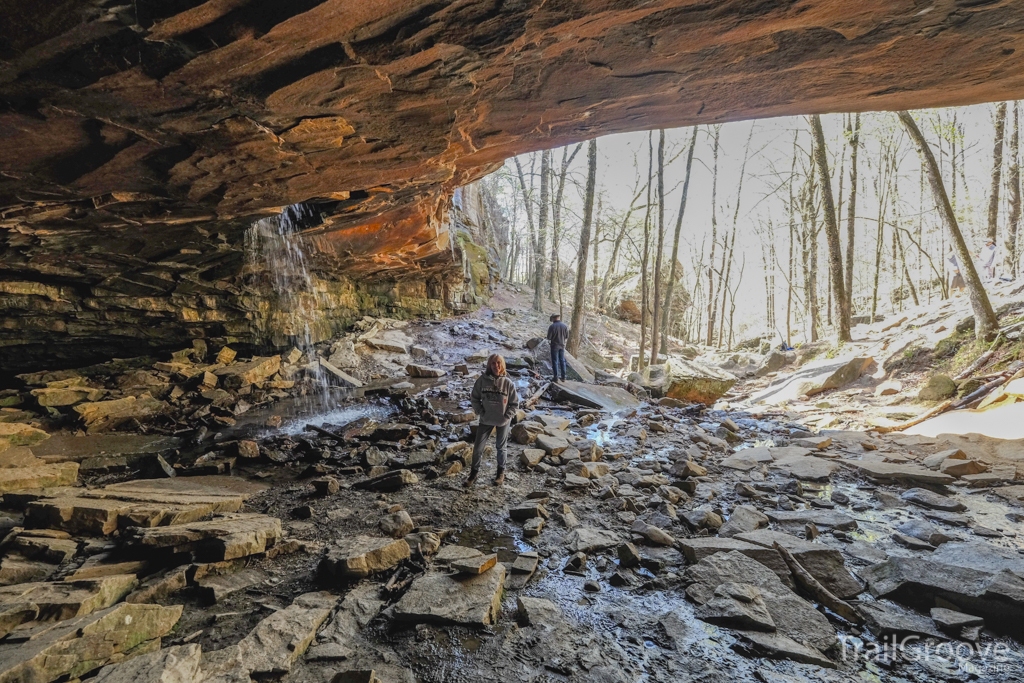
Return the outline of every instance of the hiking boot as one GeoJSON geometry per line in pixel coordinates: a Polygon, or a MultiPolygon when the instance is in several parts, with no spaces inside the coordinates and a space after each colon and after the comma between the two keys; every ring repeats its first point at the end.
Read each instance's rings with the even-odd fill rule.
{"type": "Polygon", "coordinates": [[[474,470],[471,470],[468,477],[465,481],[463,485],[464,488],[468,488],[474,485],[477,479],[478,475],[478,471],[474,470]]]}
{"type": "Polygon", "coordinates": [[[494,486],[500,486],[504,484],[505,480],[505,474],[504,470],[498,470],[496,477],[494,481],[494,486]]]}

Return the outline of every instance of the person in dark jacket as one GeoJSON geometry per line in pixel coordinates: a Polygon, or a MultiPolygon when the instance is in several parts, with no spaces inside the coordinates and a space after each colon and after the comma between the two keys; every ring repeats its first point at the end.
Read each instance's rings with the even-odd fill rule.
{"type": "Polygon", "coordinates": [[[520,399],[514,383],[507,377],[505,360],[500,354],[492,354],[488,359],[486,372],[478,378],[471,392],[471,400],[472,406],[479,419],[472,458],[471,470],[464,486],[468,487],[474,484],[478,476],[481,460],[486,443],[492,432],[496,433],[497,470],[494,485],[499,486],[504,483],[506,448],[508,442],[512,418],[518,409],[520,399]]]}
{"type": "Polygon", "coordinates": [[[551,323],[547,332],[547,339],[549,343],[553,373],[553,382],[566,381],[565,347],[569,334],[569,328],[562,322],[560,314],[555,314],[550,317],[551,323]]]}

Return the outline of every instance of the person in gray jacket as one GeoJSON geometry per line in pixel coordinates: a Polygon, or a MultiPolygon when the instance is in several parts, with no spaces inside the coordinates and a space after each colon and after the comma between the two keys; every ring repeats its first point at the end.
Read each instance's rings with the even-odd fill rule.
{"type": "Polygon", "coordinates": [[[468,487],[473,485],[477,479],[484,448],[493,430],[496,434],[497,472],[494,484],[498,486],[504,484],[505,453],[510,431],[512,418],[518,409],[520,399],[514,383],[507,376],[505,360],[500,354],[492,354],[488,359],[486,372],[478,378],[472,390],[471,397],[472,406],[479,419],[472,458],[471,470],[464,486],[468,487]]]}

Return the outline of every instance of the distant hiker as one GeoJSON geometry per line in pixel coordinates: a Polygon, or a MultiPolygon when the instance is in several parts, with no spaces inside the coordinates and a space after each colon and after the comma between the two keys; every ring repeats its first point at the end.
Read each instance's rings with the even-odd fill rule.
{"type": "Polygon", "coordinates": [[[994,280],[996,276],[997,249],[995,240],[988,238],[979,255],[981,266],[986,279],[994,280]]]}
{"type": "Polygon", "coordinates": [[[959,295],[967,287],[960,271],[958,259],[951,246],[946,261],[949,281],[950,293],[959,295]]]}
{"type": "Polygon", "coordinates": [[[553,382],[566,381],[565,347],[569,334],[569,328],[562,322],[560,314],[553,314],[550,318],[551,323],[547,332],[547,339],[550,346],[551,362],[553,370],[553,382]]]}
{"type": "Polygon", "coordinates": [[[464,485],[466,487],[472,486],[477,478],[485,445],[493,430],[496,434],[497,474],[494,483],[497,486],[504,483],[505,453],[509,437],[511,420],[518,409],[520,399],[514,383],[507,377],[505,360],[500,354],[493,354],[488,358],[486,372],[478,378],[471,392],[471,401],[474,411],[479,418],[479,423],[476,434],[470,473],[464,485]]]}

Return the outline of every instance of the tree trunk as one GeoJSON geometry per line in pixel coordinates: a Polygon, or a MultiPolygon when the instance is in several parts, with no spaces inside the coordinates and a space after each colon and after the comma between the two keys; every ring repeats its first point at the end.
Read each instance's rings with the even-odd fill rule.
{"type": "Polygon", "coordinates": [[[949,233],[960,262],[960,267],[966,283],[975,319],[975,335],[978,340],[990,340],[994,335],[998,327],[998,321],[976,270],[973,259],[961,232],[942,181],[936,161],[928,144],[913,118],[907,111],[900,111],[897,115],[917,147],[928,176],[940,217],[949,233]]]}
{"type": "Polygon", "coordinates": [[[533,309],[539,312],[543,311],[543,290],[545,282],[545,258],[549,195],[549,186],[550,150],[544,150],[541,157],[540,188],[540,205],[538,211],[538,234],[535,255],[535,268],[533,309]]]}
{"type": "Polygon", "coordinates": [[[715,301],[712,295],[715,289],[714,276],[714,263],[717,238],[717,189],[720,124],[715,129],[713,145],[712,195],[711,199],[712,207],[712,229],[710,251],[710,256],[708,264],[708,280],[707,301],[708,311],[706,346],[712,346],[715,327],[715,301]]]}
{"type": "Polygon", "coordinates": [[[643,241],[641,271],[641,323],[638,359],[638,372],[642,373],[645,367],[645,353],[647,340],[649,307],[649,286],[648,273],[650,242],[651,194],[651,185],[653,181],[653,133],[651,132],[648,139],[649,159],[646,206],[643,230],[643,241]]]}
{"type": "Polygon", "coordinates": [[[1017,243],[1021,214],[1021,187],[1019,157],[1019,103],[1015,101],[1013,109],[1013,122],[1009,150],[1010,155],[1008,185],[1009,201],[1009,210],[1007,236],[1005,243],[1005,269],[1007,274],[1011,279],[1016,278],[1018,267],[1017,243]]]}
{"type": "Polygon", "coordinates": [[[674,234],[672,256],[669,278],[666,289],[662,325],[660,353],[667,355],[668,351],[668,334],[670,323],[672,301],[677,273],[677,263],[682,222],[687,200],[698,128],[694,126],[687,156],[686,167],[679,210],[677,216],[674,234]]]}
{"type": "Polygon", "coordinates": [[[568,352],[578,356],[584,321],[586,298],[587,261],[589,254],[591,230],[593,219],[594,198],[596,183],[597,153],[597,139],[590,141],[588,147],[588,172],[585,196],[583,221],[578,252],[576,283],[574,294],[573,310],[567,345],[568,352]]]}
{"type": "Polygon", "coordinates": [[[829,264],[832,298],[835,303],[835,316],[839,342],[851,341],[851,314],[849,301],[846,295],[839,230],[833,198],[824,137],[819,115],[812,115],[811,120],[812,131],[814,138],[814,157],[822,188],[822,196],[824,216],[824,224],[829,253],[829,264]]]}
{"type": "Polygon", "coordinates": [[[570,155],[568,147],[563,147],[559,171],[555,183],[555,194],[552,206],[552,234],[551,267],[548,282],[548,295],[550,301],[555,301],[555,290],[560,262],[559,252],[562,233],[561,213],[564,191],[568,170],[575,157],[582,147],[583,143],[577,143],[570,155]]]}
{"type": "Polygon", "coordinates": [[[665,132],[662,128],[659,132],[658,157],[658,182],[657,186],[658,198],[658,236],[656,249],[653,290],[651,340],[651,365],[658,364],[658,351],[660,347],[660,336],[661,328],[660,324],[661,308],[661,286],[665,232],[664,227],[664,165],[665,132]]]}
{"type": "Polygon", "coordinates": [[[991,185],[988,210],[987,237],[993,241],[997,240],[997,231],[1003,152],[1007,106],[1007,102],[1002,102],[997,105],[995,121],[995,131],[993,147],[993,164],[991,176],[991,185]]]}
{"type": "Polygon", "coordinates": [[[593,302],[595,311],[599,310],[599,290],[598,286],[599,276],[599,270],[598,266],[599,260],[599,245],[601,236],[602,214],[602,204],[601,197],[597,197],[597,212],[594,221],[592,274],[592,283],[594,298],[593,302]]]}
{"type": "Polygon", "coordinates": [[[848,302],[848,306],[852,316],[854,308],[853,283],[856,207],[858,175],[857,168],[860,128],[860,115],[858,112],[854,117],[850,136],[851,156],[850,189],[847,210],[847,243],[845,277],[845,290],[848,302]]]}

